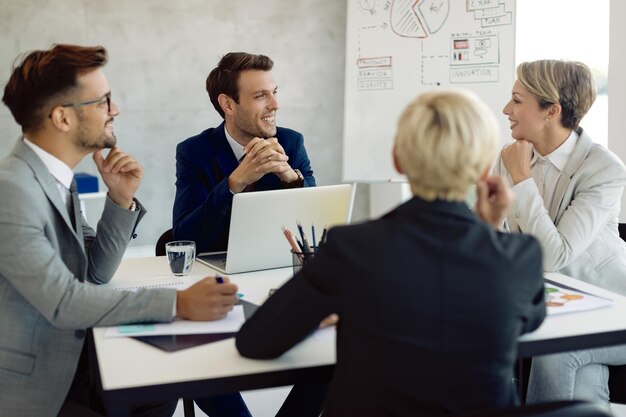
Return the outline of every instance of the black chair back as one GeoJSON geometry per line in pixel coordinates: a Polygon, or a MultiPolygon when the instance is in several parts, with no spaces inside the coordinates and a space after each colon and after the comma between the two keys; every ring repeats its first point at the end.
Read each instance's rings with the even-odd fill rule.
{"type": "MultiPolygon", "coordinates": [[[[610,401],[613,403],[626,404],[626,364],[621,366],[609,366],[609,383],[610,401]]],[[[620,237],[626,241],[626,223],[619,223],[618,228],[620,237]]]]}
{"type": "Polygon", "coordinates": [[[165,248],[165,244],[171,241],[173,241],[173,233],[172,229],[169,229],[162,234],[158,240],[155,247],[155,256],[165,256],[166,254],[165,248]]]}

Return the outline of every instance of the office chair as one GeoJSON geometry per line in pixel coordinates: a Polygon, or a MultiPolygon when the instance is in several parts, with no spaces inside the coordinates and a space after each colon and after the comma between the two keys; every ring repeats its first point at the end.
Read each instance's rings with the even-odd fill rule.
{"type": "MultiPolygon", "coordinates": [[[[613,403],[626,404],[626,364],[621,366],[609,366],[609,385],[610,401],[613,403]]],[[[618,228],[620,237],[626,241],[626,223],[619,223],[618,228]]]]}
{"type": "Polygon", "coordinates": [[[174,240],[173,237],[173,233],[172,229],[168,229],[160,236],[155,246],[155,256],[165,256],[166,254],[165,248],[165,244],[169,242],[174,240]]]}
{"type": "Polygon", "coordinates": [[[613,415],[607,407],[596,403],[581,401],[559,401],[550,403],[536,404],[527,406],[508,408],[490,412],[483,412],[472,414],[466,414],[465,417],[561,417],[612,417],[613,415]]]}

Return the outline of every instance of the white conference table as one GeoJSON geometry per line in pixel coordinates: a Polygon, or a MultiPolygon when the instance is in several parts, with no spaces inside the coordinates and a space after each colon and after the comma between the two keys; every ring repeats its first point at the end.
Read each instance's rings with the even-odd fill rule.
{"type": "MultiPolygon", "coordinates": [[[[299,382],[329,381],[335,361],[334,340],[309,338],[276,360],[268,361],[252,360],[241,357],[236,349],[232,338],[170,353],[131,338],[104,338],[105,328],[93,328],[93,338],[103,395],[108,411],[118,415],[124,415],[124,410],[113,408],[110,404],[122,405],[130,399],[139,403],[166,399],[203,397],[210,393],[214,395],[237,391],[289,385],[299,382]]],[[[178,280],[195,281],[208,275],[214,275],[215,271],[197,261],[190,277],[176,278],[170,272],[166,257],[125,259],[107,287],[120,288],[150,285],[165,285],[178,280]]],[[[292,267],[230,275],[231,281],[237,284],[247,300],[256,304],[263,303],[270,289],[279,287],[292,276],[292,267]]]]}
{"type": "MultiPolygon", "coordinates": [[[[335,362],[335,344],[332,338],[308,338],[276,360],[252,360],[241,357],[236,349],[232,338],[170,353],[131,338],[105,338],[103,328],[94,328],[93,333],[93,345],[97,359],[96,366],[108,411],[118,415],[125,415],[122,407],[116,408],[111,405],[121,406],[129,401],[140,403],[166,399],[203,397],[208,394],[217,395],[230,392],[289,385],[301,382],[321,382],[330,380],[335,362]]],[[[527,357],[556,352],[626,343],[626,298],[559,274],[546,273],[546,278],[573,288],[613,299],[615,304],[605,308],[583,312],[549,316],[535,332],[522,336],[519,340],[519,357],[527,357]]],[[[177,280],[193,281],[216,272],[199,262],[195,263],[193,274],[185,279],[171,276],[165,256],[124,260],[108,287],[120,288],[170,283],[177,280]]],[[[278,287],[292,276],[291,268],[278,269],[231,275],[231,281],[239,285],[244,299],[260,305],[267,296],[269,289],[278,287]]]]}

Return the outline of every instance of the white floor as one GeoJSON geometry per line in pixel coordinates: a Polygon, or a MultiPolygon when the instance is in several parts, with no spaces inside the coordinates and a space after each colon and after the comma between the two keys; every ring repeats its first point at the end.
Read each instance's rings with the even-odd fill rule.
{"type": "MultiPolygon", "coordinates": [[[[268,389],[243,392],[242,395],[251,413],[255,417],[273,417],[279,409],[292,387],[280,387],[268,389]]],[[[184,417],[182,401],[180,401],[173,417],[184,417]]],[[[196,405],[195,410],[195,417],[202,417],[206,416],[196,405]]]]}
{"type": "Polygon", "coordinates": [[[611,410],[614,416],[615,417],[626,417],[626,405],[620,404],[612,404],[611,406],[611,410]]]}

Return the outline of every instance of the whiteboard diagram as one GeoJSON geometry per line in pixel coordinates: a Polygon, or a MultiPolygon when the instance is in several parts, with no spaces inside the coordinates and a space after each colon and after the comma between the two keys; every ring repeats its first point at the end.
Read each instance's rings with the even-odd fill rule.
{"type": "MultiPolygon", "coordinates": [[[[458,88],[472,90],[478,94],[498,113],[506,101],[514,80],[514,58],[515,0],[348,0],[345,103],[344,122],[344,180],[385,180],[402,178],[394,170],[390,159],[383,164],[380,159],[381,155],[390,155],[397,118],[406,104],[421,92],[436,88],[458,88]],[[357,148],[362,155],[364,144],[368,149],[364,158],[349,158],[357,148]]],[[[502,119],[502,132],[508,134],[508,127],[502,119]]]]}
{"type": "Polygon", "coordinates": [[[443,25],[447,18],[449,10],[449,0],[394,0],[391,4],[390,16],[391,28],[397,35],[405,37],[422,38],[426,38],[432,33],[436,33],[443,25]]]}

